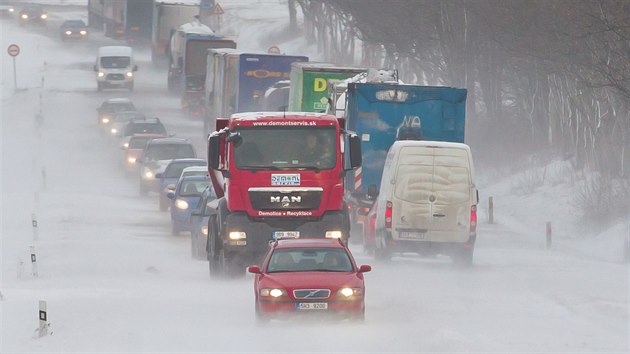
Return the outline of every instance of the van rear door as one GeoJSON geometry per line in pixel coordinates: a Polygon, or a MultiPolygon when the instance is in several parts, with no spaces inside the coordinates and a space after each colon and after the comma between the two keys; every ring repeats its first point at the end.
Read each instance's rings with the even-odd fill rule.
{"type": "Polygon", "coordinates": [[[443,242],[464,241],[468,238],[469,226],[471,177],[467,150],[463,149],[448,147],[408,146],[401,149],[396,175],[392,219],[393,236],[402,239],[434,241],[443,242]]]}

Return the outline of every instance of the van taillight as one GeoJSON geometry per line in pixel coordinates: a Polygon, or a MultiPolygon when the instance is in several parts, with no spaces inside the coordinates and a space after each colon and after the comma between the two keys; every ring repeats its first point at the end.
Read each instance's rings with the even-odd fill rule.
{"type": "Polygon", "coordinates": [[[386,202],[385,219],[385,227],[387,228],[391,228],[392,226],[392,202],[388,201],[386,202]]]}
{"type": "Polygon", "coordinates": [[[472,205],[474,206],[471,206],[470,223],[470,231],[471,233],[475,233],[476,232],[477,220],[476,205],[472,205]]]}

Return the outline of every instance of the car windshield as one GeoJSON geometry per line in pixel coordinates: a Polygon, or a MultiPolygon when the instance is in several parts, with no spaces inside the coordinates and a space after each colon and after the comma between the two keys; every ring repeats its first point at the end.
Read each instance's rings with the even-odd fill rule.
{"type": "Polygon", "coordinates": [[[136,112],[126,113],[122,113],[118,112],[114,117],[114,121],[117,122],[125,123],[130,121],[131,119],[136,118],[140,118],[136,112]]]}
{"type": "Polygon", "coordinates": [[[202,181],[185,181],[181,184],[180,189],[180,196],[199,196],[211,183],[209,179],[202,181]]]}
{"type": "Polygon", "coordinates": [[[236,167],[240,169],[257,168],[281,168],[291,169],[302,168],[332,169],[336,162],[336,133],[334,127],[325,126],[325,127],[272,127],[267,128],[255,127],[245,127],[238,129],[242,140],[239,144],[235,144],[234,154],[236,167]],[[278,149],[278,137],[283,137],[282,149],[278,149]]]}
{"type": "Polygon", "coordinates": [[[145,133],[146,134],[161,134],[166,135],[166,131],[163,125],[154,123],[137,123],[128,125],[125,131],[125,136],[129,136],[129,135],[145,133]]]}
{"type": "Polygon", "coordinates": [[[179,178],[181,175],[184,168],[192,166],[201,166],[205,165],[205,162],[174,162],[170,164],[169,164],[164,173],[164,177],[167,178],[179,178]]]}
{"type": "Polygon", "coordinates": [[[203,169],[205,170],[197,171],[198,170],[187,171],[183,171],[182,173],[182,177],[189,176],[204,176],[208,174],[207,170],[203,169]]]}
{"type": "Polygon", "coordinates": [[[84,22],[80,20],[70,20],[72,21],[68,21],[64,22],[62,26],[65,27],[84,27],[86,26],[84,22]]]}
{"type": "Polygon", "coordinates": [[[192,145],[186,144],[156,144],[151,146],[146,152],[146,158],[150,160],[167,160],[185,158],[194,158],[195,154],[192,145]]]}
{"type": "Polygon", "coordinates": [[[153,138],[145,137],[134,137],[136,138],[131,138],[129,142],[129,149],[143,149],[148,141],[152,139],[153,138]]]}
{"type": "Polygon", "coordinates": [[[107,57],[101,57],[101,67],[106,68],[125,68],[129,67],[130,63],[130,57],[126,56],[109,56],[107,57]]]}
{"type": "Polygon", "coordinates": [[[133,111],[135,111],[135,107],[130,103],[119,103],[117,104],[111,104],[110,106],[110,110],[114,112],[133,111]]]}
{"type": "Polygon", "coordinates": [[[271,273],[278,272],[305,272],[320,271],[341,272],[353,272],[352,264],[346,251],[340,248],[283,248],[274,250],[270,258],[267,268],[267,272],[271,273]]]}

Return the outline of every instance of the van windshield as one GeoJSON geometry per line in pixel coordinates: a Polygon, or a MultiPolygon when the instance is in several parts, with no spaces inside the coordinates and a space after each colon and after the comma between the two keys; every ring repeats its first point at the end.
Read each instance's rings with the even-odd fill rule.
{"type": "Polygon", "coordinates": [[[112,69],[113,68],[126,68],[130,66],[130,57],[120,56],[109,56],[107,57],[101,57],[101,62],[100,64],[102,68],[112,69]]]}

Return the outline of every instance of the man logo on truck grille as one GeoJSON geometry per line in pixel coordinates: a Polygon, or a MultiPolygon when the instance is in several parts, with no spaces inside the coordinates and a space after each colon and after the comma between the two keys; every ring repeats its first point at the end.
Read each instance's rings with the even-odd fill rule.
{"type": "Polygon", "coordinates": [[[288,207],[293,203],[301,203],[301,196],[271,196],[270,199],[270,203],[281,203],[282,207],[288,207]]]}

